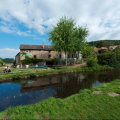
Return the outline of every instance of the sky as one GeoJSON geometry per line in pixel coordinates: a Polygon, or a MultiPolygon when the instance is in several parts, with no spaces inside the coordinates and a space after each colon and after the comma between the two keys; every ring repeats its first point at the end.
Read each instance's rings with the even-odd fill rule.
{"type": "Polygon", "coordinates": [[[52,30],[53,26],[55,26],[58,21],[61,17],[65,15],[69,18],[73,17],[72,18],[75,20],[77,27],[78,25],[83,27],[87,26],[87,27],[89,31],[89,36],[85,39],[89,42],[92,41],[109,39],[113,40],[120,40],[120,0],[0,0],[0,53],[0,57],[3,58],[14,58],[17,53],[19,52],[19,48],[20,44],[27,44],[42,45],[44,41],[45,46],[46,45],[50,45],[50,42],[48,40],[49,36],[48,32],[52,30]]]}

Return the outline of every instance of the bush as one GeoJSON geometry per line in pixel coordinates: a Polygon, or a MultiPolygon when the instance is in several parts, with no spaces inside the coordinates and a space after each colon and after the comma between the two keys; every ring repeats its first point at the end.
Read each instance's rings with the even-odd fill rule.
{"type": "Polygon", "coordinates": [[[96,67],[98,65],[96,60],[92,59],[91,59],[87,61],[87,67],[96,67]]]}
{"type": "Polygon", "coordinates": [[[13,79],[20,79],[21,77],[19,73],[15,73],[17,74],[13,75],[13,79]]]}
{"type": "Polygon", "coordinates": [[[3,65],[4,62],[0,59],[0,65],[3,65]]]}
{"type": "Polygon", "coordinates": [[[31,73],[30,76],[31,77],[35,77],[37,75],[35,73],[31,73]]]}
{"type": "Polygon", "coordinates": [[[43,59],[31,58],[27,56],[26,55],[24,60],[21,60],[21,63],[24,64],[32,64],[30,63],[34,64],[38,64],[36,63],[46,61],[51,62],[58,62],[60,60],[57,58],[52,59],[46,60],[48,59],[43,59]]]}
{"type": "Polygon", "coordinates": [[[120,67],[120,54],[119,54],[113,52],[109,53],[100,54],[97,56],[98,62],[98,64],[103,65],[107,65],[116,69],[119,69],[120,67]]]}
{"type": "Polygon", "coordinates": [[[58,62],[59,60],[59,58],[54,58],[53,61],[58,62]]]}
{"type": "Polygon", "coordinates": [[[14,66],[16,64],[16,60],[14,60],[13,63],[14,66]]]}

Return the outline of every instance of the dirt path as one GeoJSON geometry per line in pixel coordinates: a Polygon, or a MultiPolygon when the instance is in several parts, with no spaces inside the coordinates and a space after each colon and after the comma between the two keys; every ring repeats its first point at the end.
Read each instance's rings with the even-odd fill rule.
{"type": "Polygon", "coordinates": [[[86,66],[86,62],[82,61],[82,64],[76,64],[73,66],[68,66],[68,68],[74,68],[79,67],[86,66]]]}

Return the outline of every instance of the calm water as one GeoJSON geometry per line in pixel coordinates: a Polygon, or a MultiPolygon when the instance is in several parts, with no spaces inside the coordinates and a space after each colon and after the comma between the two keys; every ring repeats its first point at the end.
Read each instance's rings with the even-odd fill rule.
{"type": "Polygon", "coordinates": [[[88,88],[88,89],[99,86],[101,83],[105,82],[109,82],[115,79],[120,79],[120,71],[106,71],[102,72],[89,72],[69,74],[59,76],[55,76],[49,77],[39,78],[27,80],[21,80],[12,82],[2,83],[0,85],[0,111],[2,111],[6,109],[7,107],[12,106],[25,105],[29,104],[33,104],[48,98],[51,97],[61,98],[65,98],[73,94],[77,93],[82,89],[88,88]]]}

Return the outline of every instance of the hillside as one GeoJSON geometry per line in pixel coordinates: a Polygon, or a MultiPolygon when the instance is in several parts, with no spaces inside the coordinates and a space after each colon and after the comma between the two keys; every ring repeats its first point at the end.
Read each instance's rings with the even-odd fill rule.
{"type": "Polygon", "coordinates": [[[98,48],[105,47],[113,46],[116,45],[120,45],[120,40],[97,40],[99,41],[95,41],[87,42],[92,46],[94,46],[98,48]]]}

